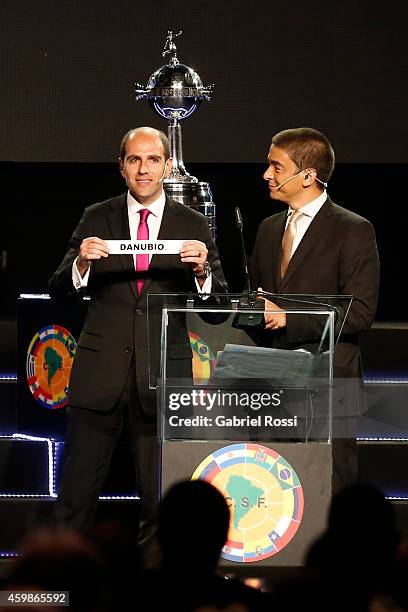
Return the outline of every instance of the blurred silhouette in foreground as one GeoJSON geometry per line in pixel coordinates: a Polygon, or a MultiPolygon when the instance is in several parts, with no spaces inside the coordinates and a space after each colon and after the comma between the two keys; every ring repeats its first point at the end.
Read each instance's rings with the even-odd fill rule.
{"type": "Polygon", "coordinates": [[[384,608],[372,608],[371,603],[378,588],[384,591],[397,585],[390,585],[389,579],[397,557],[398,546],[400,540],[393,506],[378,489],[370,485],[356,483],[346,487],[333,498],[329,513],[327,528],[309,549],[305,562],[305,567],[295,576],[277,586],[271,595],[275,612],[297,610],[301,606],[318,611],[328,610],[354,612],[375,612],[384,608]]]}
{"type": "Polygon", "coordinates": [[[152,609],[175,609],[179,611],[191,611],[206,606],[225,608],[233,604],[241,611],[263,610],[265,598],[264,594],[233,579],[227,579],[217,574],[216,569],[222,548],[227,538],[230,519],[230,511],[224,496],[212,485],[202,480],[179,482],[171,487],[162,500],[159,507],[157,537],[161,555],[160,568],[146,570],[142,576],[141,585],[144,591],[143,596],[147,598],[152,609]]]}
{"type": "MultiPolygon", "coordinates": [[[[63,530],[45,529],[37,532],[26,540],[21,549],[21,557],[17,558],[12,564],[5,588],[10,589],[34,591],[69,591],[69,609],[81,612],[94,612],[105,611],[106,598],[108,593],[106,585],[106,575],[103,561],[94,546],[81,535],[73,531],[63,530]]],[[[49,610],[55,608],[43,608],[49,610]]]]}

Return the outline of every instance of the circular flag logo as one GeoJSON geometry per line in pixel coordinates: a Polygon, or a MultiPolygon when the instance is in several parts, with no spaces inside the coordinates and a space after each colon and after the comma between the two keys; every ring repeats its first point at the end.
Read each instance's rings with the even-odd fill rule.
{"type": "Polygon", "coordinates": [[[32,339],[28,349],[26,363],[27,380],[29,388],[34,397],[40,405],[48,409],[57,409],[62,408],[68,404],[67,392],[71,369],[77,346],[75,339],[64,327],[57,325],[50,325],[41,329],[32,339]]]}
{"type": "Polygon", "coordinates": [[[189,331],[190,344],[193,352],[193,377],[195,382],[209,379],[215,366],[216,361],[212,351],[204,339],[197,334],[191,331],[189,331]]]}
{"type": "Polygon", "coordinates": [[[296,472],[286,459],[276,452],[259,444],[239,443],[221,448],[204,459],[194,472],[192,479],[204,479],[218,488],[225,497],[230,508],[231,518],[228,539],[222,550],[221,556],[230,561],[241,563],[249,563],[263,560],[280,552],[294,537],[301,523],[304,506],[303,490],[296,472]]]}

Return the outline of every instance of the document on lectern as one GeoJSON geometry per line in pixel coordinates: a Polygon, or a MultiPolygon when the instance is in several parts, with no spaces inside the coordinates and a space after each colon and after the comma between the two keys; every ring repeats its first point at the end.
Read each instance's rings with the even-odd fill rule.
{"type": "Polygon", "coordinates": [[[217,353],[217,363],[212,375],[212,379],[255,379],[267,381],[283,381],[287,383],[296,383],[296,387],[305,384],[314,374],[316,363],[315,356],[304,350],[290,350],[232,344],[226,344],[224,350],[217,353]]]}

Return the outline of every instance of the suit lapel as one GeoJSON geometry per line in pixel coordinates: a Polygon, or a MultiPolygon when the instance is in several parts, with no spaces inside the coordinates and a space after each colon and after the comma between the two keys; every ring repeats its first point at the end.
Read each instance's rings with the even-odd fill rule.
{"type": "Polygon", "coordinates": [[[272,239],[272,250],[273,248],[272,256],[273,268],[274,286],[276,289],[280,287],[281,283],[280,271],[281,263],[281,258],[282,254],[281,249],[283,234],[284,234],[287,217],[287,211],[282,212],[277,224],[276,239],[272,239]]]}
{"type": "Polygon", "coordinates": [[[172,239],[174,232],[174,228],[177,227],[178,209],[177,204],[168,197],[166,195],[166,202],[165,206],[158,236],[158,239],[161,240],[172,239]]]}
{"type": "MultiPolygon", "coordinates": [[[[112,239],[126,240],[130,240],[130,236],[129,221],[127,203],[127,194],[118,197],[111,205],[109,212],[107,214],[107,220],[111,233],[112,239]]],[[[132,272],[134,272],[134,260],[132,256],[125,254],[118,256],[124,271],[128,273],[129,281],[129,285],[134,296],[138,301],[139,297],[137,291],[136,280],[132,278],[132,272]]]]}
{"type": "Polygon", "coordinates": [[[326,218],[331,215],[333,211],[333,206],[331,201],[328,197],[327,199],[317,214],[312,221],[290,261],[285,275],[281,282],[280,290],[283,294],[285,291],[285,287],[291,279],[300,265],[303,265],[309,254],[313,249],[318,241],[324,226],[326,218]]]}

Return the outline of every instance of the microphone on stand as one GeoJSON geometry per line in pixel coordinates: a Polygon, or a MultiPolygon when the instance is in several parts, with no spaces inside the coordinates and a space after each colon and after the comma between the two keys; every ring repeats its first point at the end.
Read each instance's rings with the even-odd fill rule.
{"type": "Polygon", "coordinates": [[[256,301],[256,292],[252,291],[251,286],[248,264],[243,233],[243,223],[241,213],[239,207],[235,207],[235,212],[236,226],[238,230],[240,235],[241,251],[241,255],[243,267],[247,289],[248,295],[248,301],[249,305],[254,306],[256,301]]]}
{"type": "Polygon", "coordinates": [[[233,326],[236,327],[252,327],[260,325],[264,320],[264,307],[262,302],[256,300],[256,291],[252,290],[247,258],[243,233],[243,223],[241,213],[239,207],[235,207],[235,214],[236,226],[240,234],[241,251],[241,255],[247,290],[246,294],[247,298],[247,303],[240,302],[239,308],[253,309],[255,310],[262,309],[262,311],[258,313],[239,313],[234,321],[233,326]]]}

